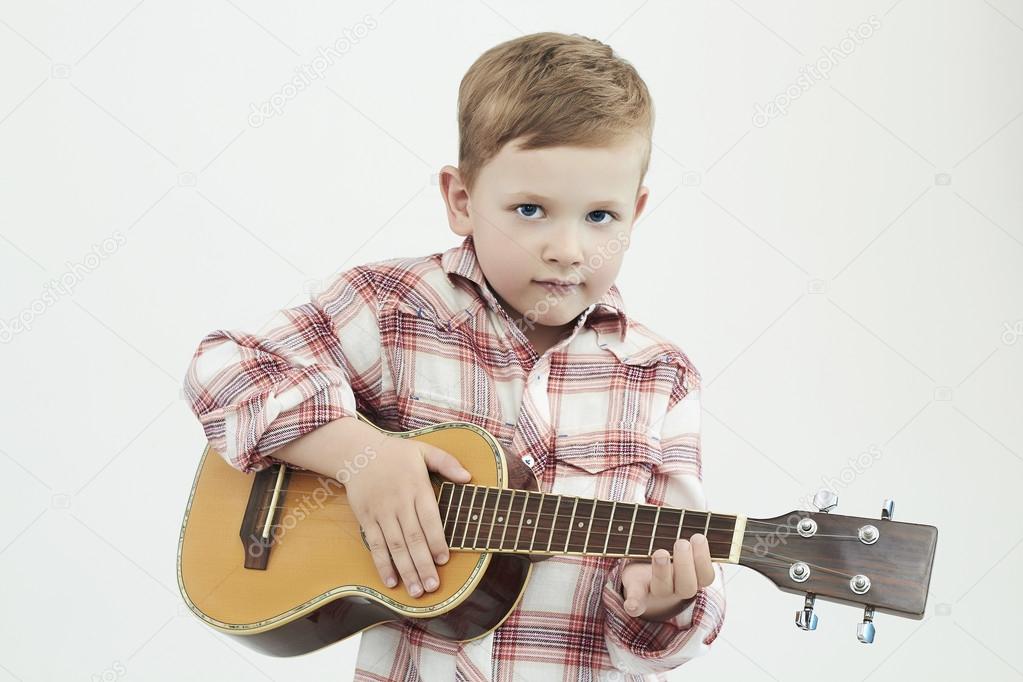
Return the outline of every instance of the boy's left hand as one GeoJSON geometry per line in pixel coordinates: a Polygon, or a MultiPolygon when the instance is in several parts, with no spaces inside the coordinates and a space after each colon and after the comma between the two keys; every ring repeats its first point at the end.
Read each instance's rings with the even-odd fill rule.
{"type": "Polygon", "coordinates": [[[630,615],[653,621],[665,621],[684,610],[687,601],[694,597],[699,589],[714,582],[715,574],[710,557],[709,545],[705,536],[701,534],[693,534],[689,541],[682,539],[677,540],[674,546],[674,558],[669,562],[669,553],[665,548],[655,551],[650,562],[627,563],[621,574],[625,599],[625,608],[630,615]]]}

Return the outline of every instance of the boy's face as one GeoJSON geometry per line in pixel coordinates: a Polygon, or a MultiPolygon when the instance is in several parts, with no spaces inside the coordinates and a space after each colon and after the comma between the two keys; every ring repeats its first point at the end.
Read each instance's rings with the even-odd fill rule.
{"type": "Polygon", "coordinates": [[[616,280],[635,221],[644,208],[650,190],[639,185],[644,143],[638,135],[631,135],[612,146],[591,148],[569,146],[523,151],[514,139],[482,168],[470,196],[455,167],[445,165],[440,174],[441,191],[447,205],[450,228],[461,237],[472,234],[478,260],[490,286],[512,319],[530,329],[536,327],[565,328],[587,307],[601,298],[616,280]],[[558,287],[539,283],[546,280],[570,281],[570,286],[558,287]]]}

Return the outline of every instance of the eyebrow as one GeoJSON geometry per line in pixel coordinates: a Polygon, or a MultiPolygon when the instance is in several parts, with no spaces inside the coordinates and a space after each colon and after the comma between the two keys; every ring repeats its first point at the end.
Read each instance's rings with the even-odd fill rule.
{"type": "MultiPolygon", "coordinates": [[[[505,196],[505,200],[521,199],[543,203],[556,203],[554,199],[529,191],[519,191],[510,193],[505,196]]],[[[590,202],[590,206],[612,206],[616,208],[624,208],[625,204],[615,199],[605,199],[603,200],[597,200],[590,202]]]]}

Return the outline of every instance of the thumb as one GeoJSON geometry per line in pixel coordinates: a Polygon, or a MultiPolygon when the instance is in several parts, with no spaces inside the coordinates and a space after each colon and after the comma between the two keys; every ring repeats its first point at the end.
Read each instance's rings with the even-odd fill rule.
{"type": "Polygon", "coordinates": [[[624,607],[629,614],[635,617],[643,613],[646,609],[646,604],[648,591],[648,584],[635,572],[623,572],[622,577],[625,598],[624,607]]]}
{"type": "Polygon", "coordinates": [[[471,478],[471,473],[463,467],[455,457],[443,449],[424,443],[420,443],[422,453],[428,470],[440,474],[449,480],[460,482],[468,482],[471,478]]]}

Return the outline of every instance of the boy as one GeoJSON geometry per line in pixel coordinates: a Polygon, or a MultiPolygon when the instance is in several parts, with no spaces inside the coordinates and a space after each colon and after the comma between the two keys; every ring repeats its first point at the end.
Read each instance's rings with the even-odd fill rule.
{"type": "MultiPolygon", "coordinates": [[[[439,182],[451,230],[463,238],[460,246],[424,257],[391,259],[345,270],[307,304],[279,312],[264,335],[218,330],[202,340],[187,374],[186,391],[213,447],[242,472],[284,462],[329,476],[341,471],[366,447],[377,455],[344,483],[382,579],[392,587],[400,580],[413,598],[437,589],[437,565],[447,561],[447,548],[428,471],[464,484],[470,477],[451,453],[414,441],[383,435],[354,417],[357,409],[387,431],[405,431],[445,421],[466,420],[487,430],[534,472],[544,492],[703,510],[699,439],[699,374],[682,351],[628,316],[615,282],[634,225],[650,193],[642,184],[650,157],[653,109],[646,86],[631,66],[598,40],[543,32],[502,43],[482,54],[463,78],[459,92],[460,165],[442,167],[439,182]]],[[[698,534],[642,562],[590,556],[555,556],[536,564],[520,602],[502,625],[478,640],[460,644],[434,637],[410,620],[380,625],[363,632],[356,673],[359,680],[469,680],[656,679],[707,649],[721,628],[724,611],[723,574],[710,561],[706,538],[698,534]]]]}

